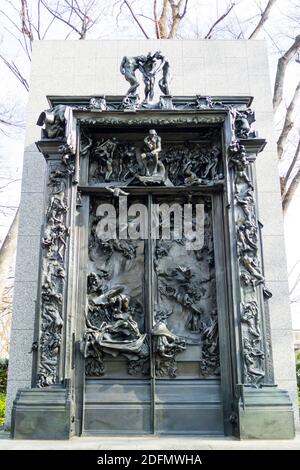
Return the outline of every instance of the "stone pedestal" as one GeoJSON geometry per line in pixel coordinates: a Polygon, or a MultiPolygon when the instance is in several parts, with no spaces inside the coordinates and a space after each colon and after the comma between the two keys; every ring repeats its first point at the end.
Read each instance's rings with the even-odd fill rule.
{"type": "Polygon", "coordinates": [[[71,400],[69,388],[58,385],[44,389],[37,388],[27,389],[20,389],[13,403],[11,437],[15,439],[65,440],[70,438],[71,434],[71,400]]]}
{"type": "Polygon", "coordinates": [[[244,388],[242,397],[239,402],[239,435],[240,439],[293,439],[295,435],[295,429],[292,404],[287,392],[273,387],[267,387],[260,389],[244,388]]]}

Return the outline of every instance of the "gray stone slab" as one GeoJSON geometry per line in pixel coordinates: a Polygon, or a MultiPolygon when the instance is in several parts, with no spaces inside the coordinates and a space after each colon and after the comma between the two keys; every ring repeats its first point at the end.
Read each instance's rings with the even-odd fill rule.
{"type": "Polygon", "coordinates": [[[20,214],[19,221],[19,236],[41,236],[41,228],[43,223],[44,213],[45,212],[44,203],[45,197],[43,193],[35,193],[31,192],[21,194],[20,214]]]}
{"type": "Polygon", "coordinates": [[[53,72],[53,50],[59,45],[54,43],[48,41],[37,41],[38,44],[34,44],[33,48],[34,60],[32,63],[31,75],[38,74],[44,76],[44,81],[47,82],[51,76],[53,72]]]}
{"type": "MultiPolygon", "coordinates": [[[[60,76],[55,74],[52,79],[48,86],[48,89],[47,94],[50,95],[69,95],[76,94],[78,93],[74,93],[74,80],[75,76],[69,75],[67,81],[65,82],[62,81],[60,76]]],[[[88,91],[86,92],[83,91],[82,95],[89,95],[88,91]]],[[[38,114],[38,109],[36,109],[36,113],[38,114]]]]}
{"type": "Polygon", "coordinates": [[[263,226],[263,232],[264,236],[271,235],[284,235],[281,198],[278,192],[266,192],[259,194],[258,200],[259,212],[259,218],[263,226]]]}
{"type": "Polygon", "coordinates": [[[278,167],[275,159],[276,155],[272,152],[265,151],[261,154],[260,154],[256,162],[257,185],[258,189],[258,193],[273,192],[277,192],[279,195],[279,176],[278,167]]]}
{"type": "Polygon", "coordinates": [[[24,330],[12,330],[11,341],[11,350],[9,360],[9,373],[8,377],[10,381],[11,380],[25,381],[31,379],[32,354],[30,352],[33,340],[33,329],[28,329],[24,330]]]}
{"type": "Polygon", "coordinates": [[[282,281],[287,279],[287,269],[285,253],[284,238],[282,235],[263,235],[263,245],[264,261],[265,275],[266,281],[282,281]]]}
{"type": "MultiPolygon", "coordinates": [[[[173,95],[180,95],[179,90],[183,90],[184,95],[186,92],[186,86],[187,86],[184,80],[183,75],[182,76],[178,75],[177,77],[174,77],[173,81],[172,79],[171,90],[173,95]]],[[[200,82],[198,87],[197,85],[197,89],[201,89],[201,84],[200,82]]]]}
{"type": "Polygon", "coordinates": [[[231,77],[232,73],[228,67],[227,69],[227,75],[232,78],[228,78],[227,87],[227,91],[222,93],[232,95],[250,95],[250,89],[248,77],[246,69],[242,75],[242,80],[238,77],[237,76],[231,77]]]}
{"type": "Polygon", "coordinates": [[[25,151],[24,158],[23,169],[22,188],[22,192],[43,192],[44,188],[46,169],[46,164],[43,156],[37,151],[31,152],[25,151]]]}
{"type": "MultiPolygon", "coordinates": [[[[71,57],[65,57],[56,56],[58,57],[54,57],[53,63],[53,67],[56,72],[61,78],[61,79],[66,81],[67,77],[71,76],[79,70],[80,70],[81,64],[78,64],[76,60],[73,56],[71,57]]],[[[86,63],[81,66],[88,65],[86,63]]],[[[87,58],[86,56],[85,61],[87,58]]]]}
{"type": "MultiPolygon", "coordinates": [[[[272,329],[279,329],[292,330],[292,325],[290,312],[289,293],[289,287],[287,281],[275,282],[269,281],[267,285],[268,289],[271,291],[273,295],[271,299],[269,299],[268,303],[270,311],[270,320],[272,329]]],[[[276,349],[276,344],[274,346],[276,349]]]]}
{"type": "MultiPolygon", "coordinates": [[[[100,61],[105,57],[114,57],[118,56],[118,47],[119,47],[121,43],[125,45],[126,41],[122,41],[110,40],[109,42],[101,41],[97,41],[96,44],[96,56],[99,61],[100,61]]],[[[135,41],[137,44],[141,41],[135,41]]]]}
{"type": "Polygon", "coordinates": [[[200,57],[204,57],[205,47],[205,43],[201,41],[193,40],[188,40],[186,41],[182,41],[182,52],[184,57],[190,58],[194,58],[196,59],[200,57]]]}
{"type": "Polygon", "coordinates": [[[183,75],[184,93],[188,95],[202,94],[204,93],[205,79],[205,71],[204,58],[198,58],[196,62],[194,58],[184,58],[183,63],[183,70],[178,74],[179,76],[183,75]]]}
{"type": "Polygon", "coordinates": [[[75,75],[73,78],[74,82],[73,86],[75,91],[76,90],[75,94],[82,95],[104,94],[108,94],[108,83],[107,79],[104,74],[100,80],[96,81],[96,77],[94,73],[89,75],[87,74],[83,76],[81,75],[75,75]]]}
{"type": "Polygon", "coordinates": [[[124,81],[122,75],[118,76],[117,72],[110,76],[103,73],[103,67],[105,71],[106,70],[117,70],[120,66],[120,62],[117,58],[113,57],[106,57],[97,62],[96,61],[95,76],[95,84],[97,91],[100,95],[102,93],[113,94],[111,93],[121,94],[125,86],[125,93],[128,88],[128,82],[122,83],[124,81]]]}
{"type": "Polygon", "coordinates": [[[226,72],[226,65],[224,53],[221,43],[218,41],[213,44],[209,42],[204,49],[205,67],[205,71],[208,75],[212,75],[216,74],[219,75],[223,74],[223,80],[227,82],[227,80],[224,80],[224,75],[226,72]]]}
{"type": "Polygon", "coordinates": [[[15,281],[28,281],[33,282],[38,280],[39,272],[39,264],[40,246],[41,240],[40,236],[36,236],[32,237],[28,236],[18,236],[17,255],[17,259],[15,277],[15,281]]]}
{"type": "Polygon", "coordinates": [[[246,57],[225,57],[226,76],[227,80],[226,81],[229,88],[227,93],[229,94],[234,93],[238,94],[242,93],[247,94],[249,93],[249,86],[248,63],[246,57]],[[235,73],[236,69],[240,72],[235,73]]]}
{"type": "MultiPolygon", "coordinates": [[[[93,55],[93,53],[96,49],[93,47],[90,48],[93,50],[86,52],[85,48],[80,52],[76,47],[76,54],[74,59],[68,59],[70,62],[71,72],[73,69],[73,73],[77,76],[82,78],[82,70],[84,70],[86,76],[91,75],[95,75],[96,65],[96,56],[95,51],[93,55]]],[[[90,45],[93,46],[93,44],[90,45]]]]}
{"type": "MultiPolygon", "coordinates": [[[[61,51],[63,47],[63,57],[65,58],[74,57],[76,52],[76,50],[78,47],[77,42],[79,41],[74,40],[70,40],[66,41],[62,40],[55,40],[54,42],[50,40],[50,46],[48,53],[51,54],[56,58],[60,55],[60,51],[61,51]]],[[[49,41],[43,41],[44,45],[46,45],[45,43],[49,42],[49,41]]],[[[86,41],[90,44],[92,42],[90,41],[86,41]]],[[[55,73],[55,70],[52,72],[55,73]]]]}
{"type": "Polygon", "coordinates": [[[272,100],[271,89],[269,80],[263,80],[254,78],[249,82],[250,86],[250,94],[255,97],[255,101],[253,106],[258,112],[268,110],[272,111],[272,100]]]}
{"type": "MultiPolygon", "coordinates": [[[[88,40],[90,41],[82,41],[79,45],[75,47],[75,53],[74,55],[76,60],[81,59],[85,60],[89,57],[92,59],[90,63],[93,63],[93,57],[95,57],[97,52],[98,45],[98,41],[88,40]]],[[[82,69],[77,70],[79,74],[81,70],[81,75],[82,75],[86,72],[83,67],[83,69],[82,69]]],[[[54,54],[59,55],[59,51],[54,51],[54,54]]],[[[107,42],[110,43],[110,41],[107,42]]]]}
{"type": "Polygon", "coordinates": [[[53,56],[45,51],[41,52],[39,50],[39,62],[40,66],[38,70],[34,69],[32,71],[33,76],[37,71],[39,75],[39,76],[43,76],[45,81],[52,73],[53,75],[53,67],[54,65],[53,60],[53,56]]]}
{"type": "Polygon", "coordinates": [[[295,360],[293,344],[292,339],[292,330],[276,330],[271,331],[272,340],[274,345],[273,352],[275,379],[275,381],[289,380],[296,381],[296,375],[295,360]]]}
{"type": "Polygon", "coordinates": [[[14,314],[12,320],[12,330],[17,330],[32,329],[34,324],[35,318],[35,312],[38,286],[37,282],[15,282],[14,289],[14,301],[13,308],[14,314]]]}
{"type": "Polygon", "coordinates": [[[34,106],[35,111],[33,111],[27,115],[27,122],[26,120],[28,130],[26,134],[25,141],[26,148],[30,147],[34,152],[36,148],[35,144],[41,137],[41,132],[40,127],[36,126],[36,122],[41,110],[47,109],[48,105],[46,104],[44,100],[34,106]]]}
{"type": "MultiPolygon", "coordinates": [[[[167,40],[169,41],[161,40],[157,41],[159,42],[153,41],[152,42],[152,49],[158,50],[156,49],[158,49],[162,51],[171,61],[177,60],[177,62],[179,58],[180,61],[184,58],[182,50],[183,50],[183,41],[179,41],[175,39],[176,40],[167,40]]],[[[144,52],[146,48],[148,51],[148,41],[142,41],[141,44],[143,47],[142,49],[144,52]]]]}
{"type": "Polygon", "coordinates": [[[219,73],[210,73],[205,74],[205,83],[206,81],[205,93],[210,96],[215,95],[226,95],[227,93],[227,84],[228,86],[227,80],[224,80],[224,71],[222,74],[222,64],[220,64],[220,66],[219,73]]]}
{"type": "MultiPolygon", "coordinates": [[[[103,44],[99,45],[97,51],[97,57],[101,54],[101,58],[96,65],[97,71],[101,66],[102,60],[108,58],[106,59],[116,56],[119,64],[121,64],[122,58],[125,56],[136,56],[145,53],[144,47],[144,43],[141,41],[137,41],[127,40],[122,42],[118,41],[111,41],[110,45],[115,53],[116,54],[109,54],[107,47],[103,46],[103,44]]],[[[151,47],[149,44],[148,50],[151,51],[151,47]]]]}
{"type": "MultiPolygon", "coordinates": [[[[247,52],[247,57],[249,69],[249,73],[253,75],[267,75],[268,69],[268,56],[267,49],[265,41],[256,40],[254,41],[245,41],[245,44],[247,52]]],[[[269,82],[269,76],[268,79],[269,82]]]]}
{"type": "MultiPolygon", "coordinates": [[[[277,152],[276,138],[274,130],[274,116],[273,112],[267,112],[265,108],[260,111],[259,103],[254,102],[255,114],[256,121],[253,127],[256,129],[259,134],[259,136],[263,136],[266,140],[266,148],[265,146],[266,151],[272,151],[277,152]],[[259,106],[256,112],[256,105],[259,106]]],[[[259,81],[259,77],[257,80],[259,81]]]]}
{"type": "Polygon", "coordinates": [[[224,50],[224,53],[225,57],[232,57],[237,58],[235,57],[242,58],[246,58],[247,56],[247,41],[221,41],[223,42],[222,46],[224,50]]]}

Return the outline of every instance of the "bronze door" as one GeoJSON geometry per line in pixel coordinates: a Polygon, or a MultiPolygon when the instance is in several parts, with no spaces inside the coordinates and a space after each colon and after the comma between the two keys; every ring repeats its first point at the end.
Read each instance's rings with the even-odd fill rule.
{"type": "Polygon", "coordinates": [[[140,190],[138,195],[132,194],[126,198],[128,213],[128,226],[127,238],[120,236],[125,208],[121,199],[106,193],[89,196],[89,234],[88,238],[86,330],[81,350],[85,358],[85,379],[83,405],[83,433],[88,435],[107,434],[176,433],[222,435],[224,431],[220,368],[217,294],[215,268],[214,232],[217,228],[213,216],[214,195],[178,193],[174,190],[161,195],[158,189],[153,192],[140,190]],[[193,245],[191,236],[186,236],[184,229],[184,209],[193,206],[191,220],[195,224],[195,206],[199,207],[199,226],[191,228],[199,230],[198,245],[193,245]],[[99,236],[106,213],[104,204],[114,207],[116,216],[116,238],[99,236]],[[133,240],[128,235],[140,230],[140,221],[144,221],[142,237],[133,240]],[[177,233],[174,229],[182,221],[183,234],[177,233]],[[159,212],[161,206],[166,212],[159,212]]]}

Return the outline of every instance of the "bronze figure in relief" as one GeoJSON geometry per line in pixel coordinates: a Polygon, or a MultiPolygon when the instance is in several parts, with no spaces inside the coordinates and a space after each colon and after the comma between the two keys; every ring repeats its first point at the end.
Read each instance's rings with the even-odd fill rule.
{"type": "Polygon", "coordinates": [[[160,154],[162,149],[161,146],[161,139],[155,130],[149,130],[149,134],[145,137],[144,142],[145,145],[144,150],[141,154],[141,157],[145,172],[145,176],[140,175],[138,176],[139,180],[146,184],[160,183],[164,182],[165,178],[165,168],[163,164],[159,159],[160,154]]]}
{"type": "Polygon", "coordinates": [[[123,101],[123,108],[130,110],[135,110],[138,106],[138,99],[137,90],[140,84],[136,76],[137,71],[141,72],[145,87],[144,92],[144,100],[141,106],[144,106],[152,103],[154,96],[155,79],[158,72],[162,70],[162,76],[158,83],[160,89],[163,94],[169,96],[170,92],[169,84],[170,80],[170,65],[169,61],[159,50],[154,53],[149,52],[147,55],[133,56],[135,57],[124,56],[121,62],[120,70],[125,79],[129,82],[130,86],[123,101]]]}

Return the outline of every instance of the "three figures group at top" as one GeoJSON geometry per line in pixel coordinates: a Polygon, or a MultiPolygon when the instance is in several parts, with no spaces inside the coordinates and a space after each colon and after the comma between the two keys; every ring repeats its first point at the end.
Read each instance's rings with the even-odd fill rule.
{"type": "Polygon", "coordinates": [[[170,95],[169,83],[170,79],[170,65],[168,60],[159,50],[152,54],[149,52],[147,56],[143,55],[132,57],[125,56],[122,60],[120,68],[121,72],[129,83],[130,87],[125,96],[132,99],[138,98],[137,91],[140,84],[136,76],[136,72],[140,71],[142,75],[145,87],[145,94],[144,103],[146,104],[153,101],[154,95],[154,90],[156,75],[159,71],[162,71],[162,77],[159,81],[158,84],[161,91],[164,95],[170,95]]]}

